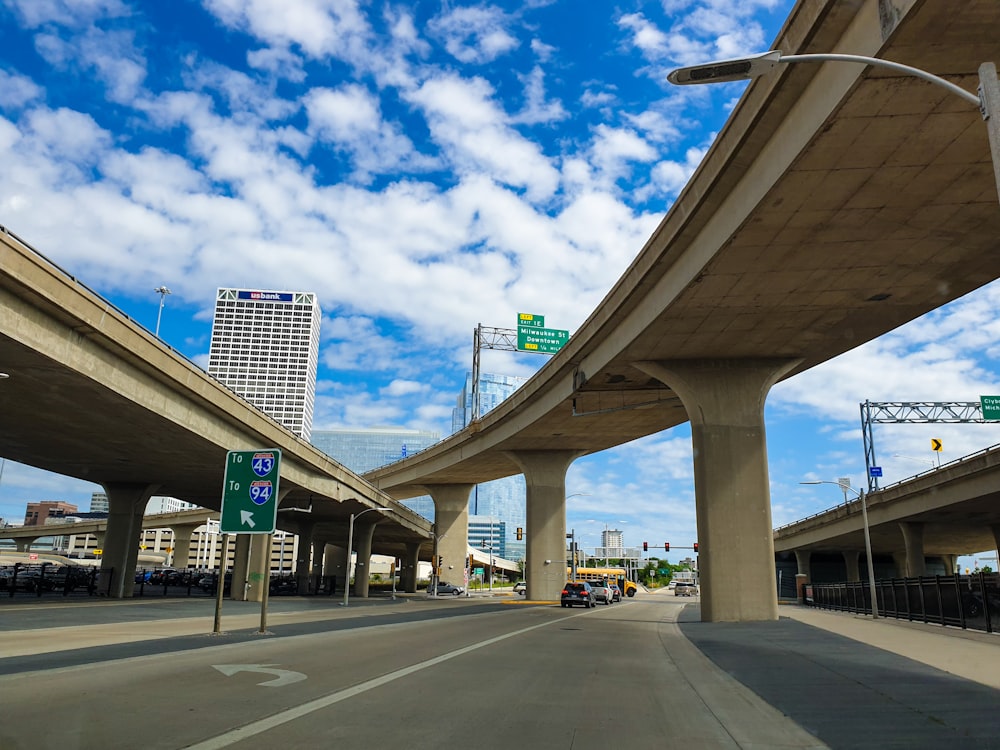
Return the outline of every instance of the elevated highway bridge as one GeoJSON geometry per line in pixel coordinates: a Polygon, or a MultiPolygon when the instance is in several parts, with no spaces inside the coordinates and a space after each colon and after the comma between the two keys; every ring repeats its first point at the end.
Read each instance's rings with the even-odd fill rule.
{"type": "MultiPolygon", "coordinates": [[[[856,63],[786,65],[751,83],[701,165],[634,262],[563,349],[512,397],[462,432],[423,452],[364,476],[398,499],[430,491],[443,522],[459,524],[468,489],[476,482],[524,472],[528,489],[527,578],[529,596],[542,599],[557,591],[562,573],[542,562],[560,555],[565,545],[565,469],[575,459],[691,420],[704,620],[772,619],[777,616],[763,406],[769,388],[994,280],[1000,272],[1000,211],[987,134],[980,112],[966,101],[923,80],[856,63]]],[[[966,2],[886,0],[830,1],[798,2],[772,48],[791,54],[834,52],[888,59],[938,74],[968,91],[976,91],[980,63],[1000,58],[1000,4],[986,0],[966,2]]]]}
{"type": "MultiPolygon", "coordinates": [[[[126,519],[149,488],[217,509],[225,448],[280,447],[289,456],[284,500],[338,523],[363,507],[392,507],[379,527],[380,543],[411,555],[429,553],[431,529],[393,501],[429,492],[436,502],[438,549],[448,567],[462,565],[467,549],[467,502],[473,484],[517,473],[525,474],[527,487],[527,585],[531,599],[554,599],[565,581],[565,470],[576,459],[691,420],[704,620],[775,620],[774,561],[763,406],[769,388],[1000,277],[1000,209],[985,125],[975,106],[922,80],[852,63],[786,65],[751,83],[694,176],[626,272],[566,345],[515,395],[469,427],[426,451],[358,478],[256,412],[97,297],[29,256],[8,237],[0,243],[0,361],[11,376],[0,391],[6,429],[0,433],[0,456],[105,484],[126,519]]],[[[804,0],[796,4],[773,47],[789,54],[830,51],[889,59],[932,72],[972,92],[977,87],[979,64],[1000,58],[1000,3],[991,0],[804,0]]]]}

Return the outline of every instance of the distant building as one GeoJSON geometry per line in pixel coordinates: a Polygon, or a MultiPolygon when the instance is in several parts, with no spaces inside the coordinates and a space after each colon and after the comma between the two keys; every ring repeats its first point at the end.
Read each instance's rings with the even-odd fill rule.
{"type": "MultiPolygon", "coordinates": [[[[505,548],[512,555],[517,553],[515,533],[517,527],[524,527],[526,518],[526,485],[522,474],[512,476],[476,485],[470,498],[469,509],[470,516],[493,516],[503,523],[505,548]]],[[[482,416],[493,409],[526,382],[528,378],[484,373],[480,377],[479,391],[480,405],[479,412],[482,416]]],[[[472,394],[472,374],[467,372],[464,388],[458,397],[456,406],[453,410],[452,425],[453,433],[467,426],[473,413],[472,394]]],[[[516,557],[505,557],[505,559],[521,559],[516,557]]]]}
{"type": "Polygon", "coordinates": [[[595,550],[595,557],[613,558],[612,559],[627,557],[623,541],[623,534],[622,530],[606,529],[601,532],[601,546],[595,550]]]}
{"type": "MultiPolygon", "coordinates": [[[[162,496],[152,496],[147,504],[144,515],[171,513],[195,509],[201,506],[170,497],[162,496]]],[[[74,513],[78,517],[84,517],[93,518],[108,514],[110,509],[108,498],[104,492],[94,492],[91,497],[90,508],[90,513],[86,514],[74,513]]]]}
{"type": "Polygon", "coordinates": [[[470,516],[468,524],[468,544],[486,554],[492,548],[494,556],[507,559],[507,548],[505,523],[499,519],[486,516],[470,516]]]}
{"type": "Polygon", "coordinates": [[[42,501],[27,503],[23,526],[35,526],[44,525],[53,521],[60,521],[67,516],[71,516],[77,512],[77,505],[59,501],[42,501]]]}
{"type": "MultiPolygon", "coordinates": [[[[362,474],[414,454],[440,441],[439,433],[434,432],[385,427],[385,428],[318,430],[312,433],[310,441],[314,446],[356,474],[362,474]]],[[[432,521],[434,517],[433,500],[428,496],[406,499],[403,504],[432,521]]]]}
{"type": "Polygon", "coordinates": [[[103,492],[94,492],[91,497],[90,506],[90,513],[109,513],[109,501],[107,495],[103,492]]]}
{"type": "Polygon", "coordinates": [[[259,409],[296,434],[308,440],[310,436],[315,400],[321,313],[315,294],[306,292],[249,290],[220,288],[217,293],[209,356],[208,373],[259,409]]]}

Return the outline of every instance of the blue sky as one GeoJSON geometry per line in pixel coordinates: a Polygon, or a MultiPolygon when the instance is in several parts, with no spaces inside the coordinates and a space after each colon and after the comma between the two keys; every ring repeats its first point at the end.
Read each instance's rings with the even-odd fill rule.
{"type": "MultiPolygon", "coordinates": [[[[159,333],[167,342],[197,363],[206,364],[215,288],[225,286],[316,291],[324,312],[315,428],[388,426],[449,432],[452,407],[470,366],[474,326],[514,327],[517,312],[542,313],[548,327],[576,330],[623,272],[691,175],[744,86],[674,88],[665,82],[666,72],[680,65],[768,49],[792,7],[792,0],[662,0],[655,2],[416,3],[344,0],[0,0],[0,222],[149,329],[155,328],[161,284],[170,287],[159,333]]],[[[863,401],[969,401],[1000,392],[997,357],[1000,287],[992,285],[880,339],[774,388],[766,406],[774,524],[781,525],[833,505],[843,497],[836,486],[800,486],[799,481],[849,476],[860,487],[865,473],[858,404],[863,401]]],[[[576,462],[568,475],[568,526],[593,547],[605,525],[624,529],[626,544],[688,545],[696,539],[689,429],[685,426],[576,462]]],[[[945,462],[1000,441],[996,425],[879,425],[874,438],[887,483],[931,467],[930,438],[943,439],[945,462]]],[[[64,499],[86,507],[95,486],[6,462],[0,484],[0,517],[18,521],[28,500],[64,499]]],[[[541,356],[487,351],[483,371],[530,376],[543,362],[541,356]]]]}

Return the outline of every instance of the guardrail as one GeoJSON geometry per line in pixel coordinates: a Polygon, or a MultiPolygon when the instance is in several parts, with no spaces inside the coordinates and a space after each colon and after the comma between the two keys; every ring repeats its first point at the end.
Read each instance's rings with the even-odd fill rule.
{"type": "MultiPolygon", "coordinates": [[[[899,578],[877,581],[875,585],[879,616],[983,631],[991,633],[1000,631],[1000,573],[978,573],[971,575],[962,575],[909,578],[899,578]]],[[[862,614],[871,614],[870,585],[866,582],[854,582],[819,584],[807,584],[805,588],[806,604],[820,608],[862,614]]]]}

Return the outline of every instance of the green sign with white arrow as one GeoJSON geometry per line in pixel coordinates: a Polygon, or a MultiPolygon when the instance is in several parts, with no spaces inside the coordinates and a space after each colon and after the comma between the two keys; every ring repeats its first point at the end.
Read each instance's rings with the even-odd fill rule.
{"type": "Polygon", "coordinates": [[[261,449],[250,451],[229,451],[227,455],[220,522],[220,532],[225,533],[248,534],[271,534],[275,531],[278,500],[279,474],[281,453],[280,449],[261,449]]]}

